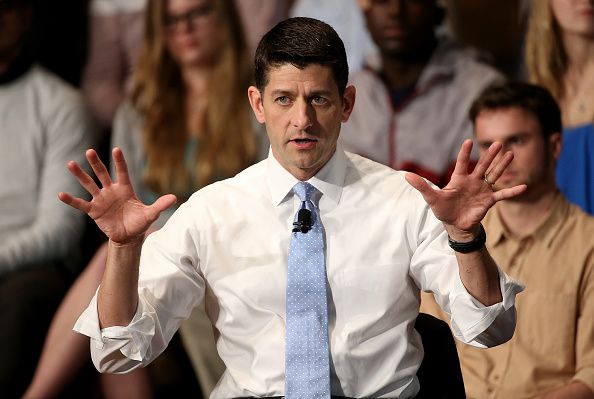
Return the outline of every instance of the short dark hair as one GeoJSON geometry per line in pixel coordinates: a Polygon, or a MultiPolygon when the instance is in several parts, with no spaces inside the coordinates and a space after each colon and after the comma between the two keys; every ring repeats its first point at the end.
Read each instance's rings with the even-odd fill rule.
{"type": "Polygon", "coordinates": [[[279,23],[263,36],[256,50],[255,57],[255,85],[262,93],[269,80],[268,74],[271,67],[277,67],[287,63],[301,69],[313,64],[317,64],[330,67],[341,97],[344,93],[348,80],[348,64],[344,44],[334,29],[329,25],[316,19],[303,17],[297,17],[284,20],[279,23]]]}
{"type": "Polygon", "coordinates": [[[490,111],[517,107],[531,113],[536,117],[540,124],[543,138],[547,139],[552,133],[560,133],[562,129],[561,111],[556,101],[549,91],[543,87],[532,84],[520,82],[508,82],[501,84],[495,84],[488,87],[476,98],[471,106],[469,113],[470,120],[474,125],[479,114],[483,111],[490,111]]]}

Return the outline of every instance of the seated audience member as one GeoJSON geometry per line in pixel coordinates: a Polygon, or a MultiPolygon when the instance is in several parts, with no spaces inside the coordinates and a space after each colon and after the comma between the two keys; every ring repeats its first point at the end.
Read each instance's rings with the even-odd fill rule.
{"type": "Polygon", "coordinates": [[[135,193],[121,149],[112,150],[116,172],[113,181],[94,150],[86,153],[101,188],[75,162],[69,164],[70,172],[94,195],[91,202],[61,192],[60,200],[89,214],[110,238],[103,280],[95,296],[74,327],[91,338],[91,355],[98,370],[123,373],[147,365],[162,352],[183,320],[204,300],[209,318],[217,332],[217,349],[227,368],[212,394],[213,398],[265,397],[328,398],[332,395],[360,398],[395,397],[414,398],[420,390],[416,374],[423,356],[422,341],[413,326],[418,316],[420,289],[443,293],[442,306],[452,310],[459,337],[467,343],[486,347],[498,344],[512,337],[516,318],[514,298],[524,287],[500,271],[484,246],[485,234],[479,222],[495,202],[524,192],[524,184],[495,192],[482,176],[490,167],[492,179],[500,176],[512,160],[511,152],[497,158],[502,146],[495,142],[470,173],[468,169],[472,141],[462,144],[454,174],[445,190],[435,189],[417,174],[401,172],[342,150],[337,141],[342,123],[347,121],[355,100],[355,87],[347,86],[348,68],[343,42],[329,25],[311,18],[290,18],[278,24],[263,37],[255,53],[255,84],[246,92],[257,120],[265,125],[271,144],[268,158],[232,177],[197,190],[168,220],[162,228],[144,238],[153,221],[176,201],[175,195],[163,195],[150,205],[143,204],[135,193]]]}
{"type": "MultiPolygon", "coordinates": [[[[482,153],[496,140],[515,155],[507,171],[496,180],[487,172],[484,179],[497,191],[519,184],[527,184],[527,190],[519,196],[499,202],[488,212],[483,222],[487,233],[487,247],[502,271],[526,283],[525,292],[517,298],[518,321],[513,338],[503,345],[485,350],[457,345],[468,398],[545,398],[594,399],[594,256],[594,219],[566,200],[555,184],[555,165],[561,150],[561,119],[559,109],[554,99],[545,88],[524,83],[509,83],[489,88],[473,103],[470,116],[475,128],[475,138],[482,153]]],[[[421,310],[437,314],[432,297],[424,296],[421,310]]]]}
{"type": "Polygon", "coordinates": [[[525,51],[526,74],[529,81],[546,87],[556,98],[561,108],[564,128],[563,135],[563,147],[557,165],[557,185],[570,202],[574,203],[590,214],[594,214],[594,27],[594,4],[590,1],[542,0],[533,0],[530,5],[525,51]]]}
{"type": "Polygon", "coordinates": [[[448,182],[461,143],[472,136],[472,128],[466,117],[470,104],[482,89],[491,83],[502,80],[502,75],[494,69],[478,61],[473,51],[461,47],[451,40],[438,38],[434,30],[441,23],[444,13],[437,0],[406,1],[398,0],[360,0],[359,4],[364,12],[368,29],[380,52],[374,57],[370,57],[364,68],[352,76],[351,81],[357,88],[357,102],[350,119],[343,127],[341,139],[345,149],[357,153],[394,168],[415,172],[442,187],[448,182]]]}
{"type": "Polygon", "coordinates": [[[75,89],[36,63],[26,44],[27,34],[31,29],[32,6],[28,0],[0,0],[0,318],[2,326],[0,330],[0,397],[5,398],[20,397],[33,373],[48,325],[54,311],[75,275],[79,270],[77,245],[85,226],[82,216],[63,205],[56,197],[56,190],[74,190],[83,193],[64,171],[64,165],[71,160],[84,160],[80,152],[92,145],[95,133],[81,97],[75,89]]]}
{"type": "MultiPolygon", "coordinates": [[[[238,15],[232,0],[149,0],[147,8],[146,34],[134,79],[134,86],[131,100],[124,102],[116,114],[112,144],[126,152],[129,174],[140,199],[151,204],[161,194],[175,192],[181,205],[193,192],[204,185],[233,175],[263,156],[261,147],[268,148],[264,133],[258,134],[260,127],[253,119],[245,95],[252,76],[238,15]]],[[[51,397],[57,395],[74,376],[76,367],[89,359],[89,339],[71,330],[76,320],[93,296],[102,277],[107,253],[106,243],[100,249],[81,277],[77,280],[57,314],[46,342],[42,360],[27,394],[27,398],[51,397]],[[63,358],[71,359],[67,368],[63,366],[63,358]]],[[[210,393],[224,369],[215,349],[212,329],[202,310],[198,308],[182,327],[181,337],[196,372],[205,397],[210,393]]],[[[111,392],[136,382],[140,390],[145,382],[144,369],[137,369],[130,375],[102,375],[103,392],[111,392]]],[[[151,231],[161,228],[173,210],[152,224],[151,231]]],[[[136,391],[139,398],[144,393],[136,391]]]]}

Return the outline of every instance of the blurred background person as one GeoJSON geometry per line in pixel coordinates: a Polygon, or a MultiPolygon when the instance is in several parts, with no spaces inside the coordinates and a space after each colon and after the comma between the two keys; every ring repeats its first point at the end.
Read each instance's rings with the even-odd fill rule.
{"type": "MultiPolygon", "coordinates": [[[[594,347],[591,340],[594,334],[594,269],[594,218],[568,202],[555,185],[555,165],[561,151],[561,113],[555,100],[545,88],[524,83],[509,83],[504,85],[489,87],[472,105],[470,116],[475,128],[475,139],[482,154],[495,141],[502,143],[505,150],[513,151],[514,158],[505,173],[494,182],[487,171],[485,178],[496,191],[519,184],[527,184],[527,190],[517,197],[499,202],[488,212],[483,221],[487,236],[487,248],[503,272],[526,283],[526,289],[516,300],[518,319],[515,333],[509,341],[494,348],[484,349],[458,345],[458,351],[468,399],[494,398],[594,399],[594,347]]],[[[423,294],[421,310],[440,316],[440,312],[431,295],[423,294]]],[[[441,314],[446,321],[449,317],[441,314]]]]}
{"type": "Polygon", "coordinates": [[[346,150],[357,153],[394,168],[414,172],[428,179],[437,185],[444,186],[449,180],[461,143],[472,136],[472,127],[466,116],[471,103],[483,88],[494,82],[504,80],[503,76],[495,69],[479,61],[476,53],[467,48],[462,47],[452,40],[436,35],[436,28],[441,25],[445,11],[436,0],[359,0],[370,34],[379,50],[375,56],[368,58],[364,68],[352,75],[350,81],[357,89],[357,101],[350,119],[342,127],[341,140],[346,150]]]}
{"type": "Polygon", "coordinates": [[[80,151],[93,145],[95,134],[90,117],[77,90],[38,64],[31,49],[30,36],[33,11],[29,0],[0,0],[0,135],[2,143],[0,147],[0,318],[2,322],[0,337],[3,343],[0,353],[0,396],[4,398],[20,397],[32,375],[42,347],[44,336],[54,311],[77,273],[79,256],[78,246],[85,227],[84,215],[74,213],[56,199],[56,190],[71,189],[81,192],[64,170],[64,165],[70,160],[84,161],[80,151]]]}
{"type": "Polygon", "coordinates": [[[563,148],[557,166],[557,185],[570,201],[578,205],[590,214],[594,214],[594,29],[594,2],[586,0],[533,0],[530,5],[525,51],[525,62],[526,74],[529,81],[543,86],[550,90],[559,103],[562,113],[564,130],[563,139],[563,148]]]}
{"type": "MultiPolygon", "coordinates": [[[[150,0],[147,7],[145,36],[134,80],[131,100],[123,103],[116,114],[112,144],[121,148],[127,157],[130,177],[142,202],[151,202],[164,193],[175,193],[181,203],[200,187],[222,178],[232,176],[266,154],[268,144],[263,131],[251,115],[246,95],[252,74],[246,56],[246,47],[239,17],[232,0],[150,0]]],[[[99,285],[105,263],[106,249],[104,244],[71,290],[56,315],[45,344],[43,356],[27,394],[27,398],[54,397],[74,378],[76,369],[89,360],[89,339],[72,331],[72,327],[99,285]]],[[[224,368],[216,353],[211,324],[198,308],[189,321],[182,325],[182,339],[194,366],[205,397],[209,394],[224,368]]],[[[104,392],[108,398],[133,384],[122,382],[127,378],[138,378],[140,388],[145,380],[145,369],[137,369],[138,376],[122,375],[102,375],[104,392]]],[[[159,228],[169,216],[170,211],[154,224],[153,230],[159,228]]],[[[145,394],[137,391],[138,398],[145,394]]]]}

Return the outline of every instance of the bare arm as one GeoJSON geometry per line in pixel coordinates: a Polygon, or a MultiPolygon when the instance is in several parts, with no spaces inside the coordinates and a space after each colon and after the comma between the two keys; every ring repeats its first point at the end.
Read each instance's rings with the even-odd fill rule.
{"type": "Polygon", "coordinates": [[[538,395],[538,399],[594,399],[594,394],[590,388],[583,383],[579,381],[573,381],[568,385],[563,387],[539,396],[538,395]]]}
{"type": "MultiPolygon", "coordinates": [[[[487,171],[492,184],[498,179],[514,157],[511,151],[501,155],[501,144],[495,142],[480,159],[472,172],[468,174],[468,168],[472,144],[472,140],[466,140],[461,147],[451,181],[441,190],[435,189],[419,176],[408,172],[406,180],[421,193],[437,218],[442,221],[449,236],[457,242],[470,242],[477,236],[480,229],[479,224],[487,212],[497,201],[513,197],[523,192],[527,186],[522,185],[494,192],[490,184],[485,181],[484,176],[487,171]]],[[[489,306],[502,301],[497,267],[485,247],[479,250],[465,254],[456,252],[460,277],[465,287],[470,294],[484,305],[489,306]]]]}
{"type": "Polygon", "coordinates": [[[135,194],[128,175],[127,166],[120,148],[114,148],[112,154],[115,165],[117,180],[112,181],[106,168],[94,150],[87,150],[86,157],[102,187],[100,189],[87,173],[83,171],[77,163],[72,161],[68,163],[68,168],[78,181],[92,196],[92,201],[86,201],[62,192],[58,195],[63,202],[89,215],[109,238],[107,263],[97,298],[99,319],[102,328],[114,326],[124,326],[129,324],[136,310],[138,299],[137,288],[140,251],[145,233],[161,212],[173,205],[176,199],[173,195],[162,196],[153,204],[148,206],[139,201],[135,194]]]}

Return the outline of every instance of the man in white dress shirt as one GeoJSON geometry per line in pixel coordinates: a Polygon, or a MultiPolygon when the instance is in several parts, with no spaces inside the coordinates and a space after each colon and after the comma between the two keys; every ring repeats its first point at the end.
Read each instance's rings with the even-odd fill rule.
{"type": "Polygon", "coordinates": [[[285,395],[285,349],[287,260],[292,224],[301,202],[291,190],[298,181],[306,181],[319,190],[314,202],[325,232],[325,261],[328,304],[328,330],[331,392],[333,396],[414,398],[420,388],[416,373],[423,356],[420,338],[413,328],[418,312],[420,290],[434,292],[441,306],[452,315],[454,334],[463,341],[481,347],[496,345],[511,338],[515,324],[514,297],[523,287],[499,271],[484,246],[484,231],[479,223],[492,204],[525,191],[525,185],[494,192],[491,187],[512,159],[511,153],[496,157],[502,146],[494,143],[470,175],[467,171],[472,142],[463,144],[451,183],[442,190],[435,189],[419,176],[399,172],[336,147],[342,121],[347,121],[355,103],[355,88],[347,85],[348,69],[344,47],[336,32],[326,24],[306,17],[284,20],[264,36],[256,53],[256,82],[247,93],[257,119],[266,126],[271,145],[269,157],[232,178],[210,185],[194,194],[159,231],[142,241],[149,225],[176,200],[173,195],[165,195],[151,205],[142,204],[133,193],[122,152],[116,148],[112,152],[118,176],[113,182],[94,150],[87,151],[87,158],[103,187],[99,187],[74,161],[67,167],[94,198],[89,202],[60,192],[60,200],[90,215],[109,237],[109,256],[99,291],[74,328],[91,338],[91,352],[96,367],[103,372],[125,372],[147,364],[162,352],[181,321],[205,298],[208,314],[217,332],[217,349],[228,368],[212,393],[212,398],[271,397],[285,395]]]}

